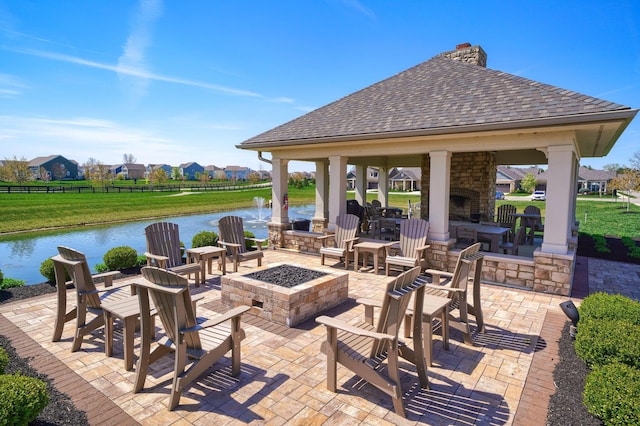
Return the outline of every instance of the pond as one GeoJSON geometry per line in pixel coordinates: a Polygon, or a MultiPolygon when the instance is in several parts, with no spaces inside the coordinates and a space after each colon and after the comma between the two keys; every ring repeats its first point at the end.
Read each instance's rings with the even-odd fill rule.
{"type": "MultiPolygon", "coordinates": [[[[250,231],[258,238],[268,238],[267,223],[270,217],[270,210],[260,204],[253,208],[214,213],[140,221],[87,228],[77,228],[48,232],[44,235],[32,236],[11,235],[0,240],[0,268],[5,278],[24,280],[27,285],[42,283],[46,279],[38,272],[43,261],[57,254],[57,246],[61,245],[71,247],[84,253],[94,273],[96,265],[102,263],[105,252],[114,247],[127,246],[134,248],[141,256],[146,250],[144,228],[149,224],[160,221],[172,222],[179,225],[180,239],[187,248],[191,247],[191,241],[194,235],[202,231],[213,231],[218,233],[218,219],[229,214],[243,217],[245,230],[250,231]]],[[[311,219],[315,211],[315,205],[291,206],[289,210],[290,219],[304,218],[311,219]]]]}

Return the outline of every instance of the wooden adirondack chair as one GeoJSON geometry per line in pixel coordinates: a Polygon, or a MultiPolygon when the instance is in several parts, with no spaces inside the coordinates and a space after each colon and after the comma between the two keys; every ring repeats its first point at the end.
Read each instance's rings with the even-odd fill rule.
{"type": "Polygon", "coordinates": [[[335,233],[318,237],[322,242],[323,245],[320,249],[321,261],[321,265],[324,265],[326,256],[338,258],[344,258],[345,269],[348,269],[349,260],[353,253],[353,243],[359,239],[356,236],[359,224],[359,218],[351,214],[345,214],[337,217],[335,233]]]}
{"type": "Polygon", "coordinates": [[[374,327],[372,318],[368,318],[357,324],[352,324],[327,316],[318,317],[315,321],[326,326],[327,332],[327,341],[323,342],[321,349],[327,356],[327,388],[335,393],[337,386],[337,363],[341,364],[392,398],[395,412],[401,416],[406,417],[402,395],[399,367],[399,356],[416,366],[421,388],[428,388],[427,368],[423,351],[421,321],[414,322],[414,342],[412,350],[398,339],[399,329],[412,295],[414,294],[414,311],[421,312],[424,299],[424,281],[416,281],[421,268],[415,267],[403,273],[387,284],[385,295],[382,303],[377,326],[374,327]],[[379,368],[386,358],[387,368],[379,368]]]}
{"type": "Polygon", "coordinates": [[[225,216],[220,219],[218,225],[220,234],[218,244],[227,249],[227,255],[232,258],[234,266],[234,272],[238,271],[239,262],[257,259],[257,266],[261,266],[264,254],[262,251],[263,245],[266,239],[249,238],[244,236],[243,218],[236,216],[225,216]],[[246,245],[248,240],[255,242],[256,250],[248,250],[246,245]]]}
{"type": "Polygon", "coordinates": [[[449,325],[463,333],[463,337],[466,344],[473,345],[469,322],[469,315],[474,315],[479,333],[484,331],[484,324],[480,296],[480,284],[482,263],[484,255],[479,251],[482,243],[476,243],[460,252],[454,271],[450,272],[431,269],[426,269],[426,273],[431,275],[432,283],[426,285],[427,293],[438,295],[447,295],[451,300],[449,308],[449,325]],[[469,303],[467,295],[469,281],[473,281],[473,302],[469,303]],[[458,311],[458,315],[454,316],[454,311],[458,311]]]}
{"type": "Polygon", "coordinates": [[[526,230],[524,226],[521,226],[515,234],[513,241],[509,242],[504,242],[499,244],[499,249],[505,254],[518,255],[519,247],[520,245],[524,244],[524,239],[526,230]]]}
{"type": "Polygon", "coordinates": [[[147,250],[145,254],[148,266],[156,266],[160,268],[169,270],[179,274],[188,276],[195,273],[195,284],[199,287],[201,269],[199,263],[183,264],[180,242],[179,232],[179,228],[177,224],[165,222],[158,222],[147,226],[145,231],[147,250]]]}
{"type": "Polygon", "coordinates": [[[400,237],[398,242],[391,243],[385,247],[386,253],[386,258],[385,262],[386,266],[386,275],[389,275],[391,266],[410,267],[421,266],[421,261],[424,257],[424,253],[430,246],[426,244],[429,227],[429,222],[422,219],[417,218],[413,219],[405,219],[400,222],[400,237]]]}
{"type": "MultiPolygon", "coordinates": [[[[510,233],[512,237],[515,230],[516,222],[516,218],[511,215],[515,214],[517,210],[514,205],[504,204],[499,206],[497,210],[497,216],[494,222],[498,222],[500,227],[512,228],[511,229],[510,233]]],[[[509,235],[505,235],[506,240],[505,241],[509,239],[509,235]]]]}
{"type": "Polygon", "coordinates": [[[64,324],[76,317],[76,326],[71,351],[74,352],[80,349],[84,336],[104,325],[104,319],[102,307],[102,301],[123,299],[132,297],[127,285],[112,286],[112,280],[114,275],[120,271],[112,271],[100,274],[92,275],[84,254],[69,247],[58,246],[59,255],[52,257],[55,274],[57,290],[57,311],[52,342],[60,341],[62,335],[64,324]],[[67,312],[67,276],[71,278],[71,283],[75,287],[76,299],[76,306],[67,312]],[[98,291],[94,280],[98,278],[104,278],[105,288],[98,291]],[[87,323],[87,312],[95,316],[87,323]]]}
{"type": "Polygon", "coordinates": [[[138,362],[134,390],[134,394],[143,389],[150,364],[175,351],[173,382],[168,409],[173,410],[179,403],[182,391],[195,379],[204,373],[222,357],[231,351],[232,365],[232,375],[236,377],[240,373],[241,342],[245,337],[245,332],[240,326],[241,315],[251,308],[247,306],[239,306],[201,324],[197,324],[192,300],[186,279],[175,273],[154,267],[146,267],[141,270],[145,281],[132,284],[137,290],[140,308],[141,326],[141,353],[138,362]],[[149,296],[153,302],[166,334],[166,338],[158,340],[154,351],[150,350],[153,328],[149,296]],[[187,368],[188,359],[195,361],[187,368]]]}
{"type": "Polygon", "coordinates": [[[465,248],[470,246],[474,244],[478,241],[477,231],[478,230],[472,227],[462,226],[458,226],[456,229],[456,247],[461,248],[465,248]]]}
{"type": "Polygon", "coordinates": [[[529,242],[532,244],[536,232],[544,232],[544,226],[542,220],[540,208],[536,206],[530,205],[525,208],[524,213],[527,214],[535,215],[538,217],[532,218],[528,218],[524,221],[526,226],[530,228],[530,233],[529,242]]]}

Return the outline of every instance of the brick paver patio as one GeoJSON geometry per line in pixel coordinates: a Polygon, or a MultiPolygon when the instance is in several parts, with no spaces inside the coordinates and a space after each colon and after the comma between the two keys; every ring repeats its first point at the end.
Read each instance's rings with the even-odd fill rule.
{"type": "MultiPolygon", "coordinates": [[[[87,412],[91,424],[202,425],[265,424],[271,425],[372,424],[442,424],[541,425],[545,423],[549,396],[555,392],[552,375],[558,355],[557,340],[566,320],[558,304],[568,298],[505,287],[483,284],[482,296],[487,332],[475,336],[475,347],[464,345],[460,335],[453,331],[449,351],[443,351],[438,335],[434,348],[434,365],[429,370],[430,390],[420,390],[415,371],[403,363],[403,387],[409,419],[398,417],[393,411],[390,399],[342,367],[338,369],[338,393],[326,390],[326,360],[319,347],[326,335],[323,327],[310,320],[292,328],[244,315],[243,322],[247,337],[242,343],[242,372],[238,378],[231,378],[228,362],[218,364],[186,390],[177,409],[171,412],[166,409],[171,381],[172,356],[161,361],[148,377],[145,389],[137,394],[131,393],[136,372],[123,370],[122,334],[117,334],[113,358],[105,357],[103,333],[100,329],[84,341],[81,351],[70,353],[72,325],[67,323],[61,342],[51,343],[56,295],[47,295],[0,306],[0,333],[9,337],[21,356],[31,357],[33,366],[53,379],[57,388],[70,395],[78,408],[87,412]]],[[[638,299],[640,266],[581,259],[576,277],[583,289],[622,293],[638,299]]],[[[324,313],[349,320],[362,316],[364,310],[353,302],[358,297],[380,297],[383,284],[388,278],[374,273],[349,271],[349,301],[324,313]]],[[[193,291],[206,297],[198,306],[198,317],[207,317],[227,309],[220,301],[220,276],[208,275],[207,284],[193,291]]],[[[264,264],[286,262],[319,267],[319,257],[271,250],[266,252],[264,264]]],[[[241,266],[240,273],[248,273],[253,265],[241,266]]],[[[342,270],[340,263],[330,266],[342,270]]]]}

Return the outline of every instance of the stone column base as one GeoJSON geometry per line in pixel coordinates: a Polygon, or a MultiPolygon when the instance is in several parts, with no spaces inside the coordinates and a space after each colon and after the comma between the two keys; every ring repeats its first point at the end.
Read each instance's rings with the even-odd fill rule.
{"type": "Polygon", "coordinates": [[[284,247],[284,240],[283,231],[292,229],[292,223],[277,223],[271,222],[267,224],[268,228],[268,247],[272,249],[284,247]]]}

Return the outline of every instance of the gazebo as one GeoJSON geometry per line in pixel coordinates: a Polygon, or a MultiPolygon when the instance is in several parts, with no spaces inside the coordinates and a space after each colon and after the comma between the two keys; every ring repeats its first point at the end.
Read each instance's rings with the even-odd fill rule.
{"type": "MultiPolygon", "coordinates": [[[[289,160],[315,162],[317,188],[314,230],[332,226],[338,215],[346,211],[347,165],[355,165],[357,177],[365,177],[368,165],[379,168],[379,200],[386,206],[388,197],[388,171],[394,167],[420,167],[422,171],[420,215],[429,221],[430,260],[435,268],[446,268],[456,254],[449,231],[451,199],[455,199],[456,214],[485,220],[493,218],[495,207],[496,165],[547,164],[547,203],[543,242],[531,260],[503,255],[486,256],[483,278],[492,282],[512,284],[559,294],[569,295],[576,255],[577,233],[575,210],[580,158],[605,156],[637,113],[636,109],[502,72],[486,68],[486,54],[481,47],[463,44],[402,72],[243,142],[237,148],[257,151],[259,158],[270,152],[273,171],[272,217],[269,225],[271,245],[283,246],[282,232],[290,227],[286,206],[289,160]]],[[[356,198],[363,206],[366,200],[366,179],[356,181],[356,198]]]]}

